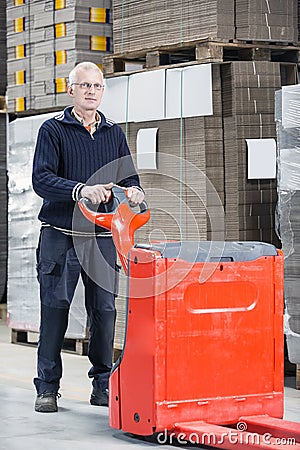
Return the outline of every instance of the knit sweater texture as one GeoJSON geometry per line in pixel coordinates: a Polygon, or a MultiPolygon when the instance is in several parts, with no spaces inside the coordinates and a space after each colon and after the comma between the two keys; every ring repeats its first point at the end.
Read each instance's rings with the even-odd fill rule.
{"type": "MultiPolygon", "coordinates": [[[[45,121],[40,128],[37,139],[33,163],[32,181],[34,191],[44,200],[38,217],[41,222],[63,229],[91,232],[91,224],[82,215],[79,211],[74,193],[81,184],[95,185],[113,182],[123,187],[140,186],[139,178],[136,172],[123,131],[119,125],[106,118],[100,111],[101,123],[97,130],[91,135],[88,130],[71,115],[72,107],[67,107],[64,111],[56,116],[45,121]]],[[[96,229],[93,224],[93,231],[101,231],[100,227],[96,229]]]]}

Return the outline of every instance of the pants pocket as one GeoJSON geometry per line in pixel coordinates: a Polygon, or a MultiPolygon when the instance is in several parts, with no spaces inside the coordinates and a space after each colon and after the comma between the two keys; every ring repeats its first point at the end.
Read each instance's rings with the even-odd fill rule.
{"type": "Polygon", "coordinates": [[[54,261],[39,261],[37,264],[37,270],[38,278],[39,282],[41,278],[43,275],[53,275],[58,274],[58,266],[56,262],[54,261]]]}

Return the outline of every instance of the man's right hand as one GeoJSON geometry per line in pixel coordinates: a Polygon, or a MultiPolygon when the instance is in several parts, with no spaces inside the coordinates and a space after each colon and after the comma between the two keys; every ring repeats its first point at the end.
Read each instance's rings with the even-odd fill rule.
{"type": "Polygon", "coordinates": [[[86,185],[82,188],[80,193],[81,197],[83,197],[87,198],[94,204],[102,203],[106,203],[110,200],[112,195],[111,190],[114,184],[113,182],[106,184],[103,185],[99,184],[91,186],[86,185]]]}

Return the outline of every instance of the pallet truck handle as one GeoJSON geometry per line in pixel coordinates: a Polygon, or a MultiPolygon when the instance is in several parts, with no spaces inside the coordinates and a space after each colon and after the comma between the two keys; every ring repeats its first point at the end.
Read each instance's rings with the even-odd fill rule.
{"type": "Polygon", "coordinates": [[[130,205],[126,193],[126,189],[115,185],[111,188],[112,194],[111,200],[106,204],[104,204],[105,212],[100,212],[92,208],[92,204],[89,199],[85,198],[80,199],[78,203],[79,208],[84,216],[91,222],[112,232],[112,236],[121,262],[126,274],[127,274],[128,262],[128,252],[134,245],[134,235],[135,231],[149,221],[150,217],[150,211],[146,202],[144,200],[141,204],[137,205],[139,211],[136,211],[136,208],[130,205]]]}

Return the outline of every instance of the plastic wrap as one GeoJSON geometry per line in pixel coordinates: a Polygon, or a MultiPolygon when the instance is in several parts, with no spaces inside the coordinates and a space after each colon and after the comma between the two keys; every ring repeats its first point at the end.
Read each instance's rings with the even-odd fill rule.
{"type": "MultiPolygon", "coordinates": [[[[41,123],[54,114],[49,114],[17,119],[9,124],[9,142],[7,159],[8,169],[8,190],[9,194],[8,213],[8,296],[7,303],[9,327],[19,330],[24,330],[37,332],[39,328],[39,287],[36,274],[36,249],[39,237],[40,223],[37,218],[42,200],[33,192],[31,179],[33,155],[37,133],[41,123]]],[[[70,311],[70,318],[66,338],[86,338],[87,328],[87,319],[84,305],[83,286],[81,281],[78,285],[70,311]]]]}
{"type": "Polygon", "coordinates": [[[278,170],[277,175],[278,201],[276,215],[277,230],[280,238],[285,259],[285,267],[284,271],[285,281],[285,332],[287,340],[289,359],[292,363],[300,363],[300,85],[285,86],[276,93],[275,101],[278,150],[278,170]]]}

